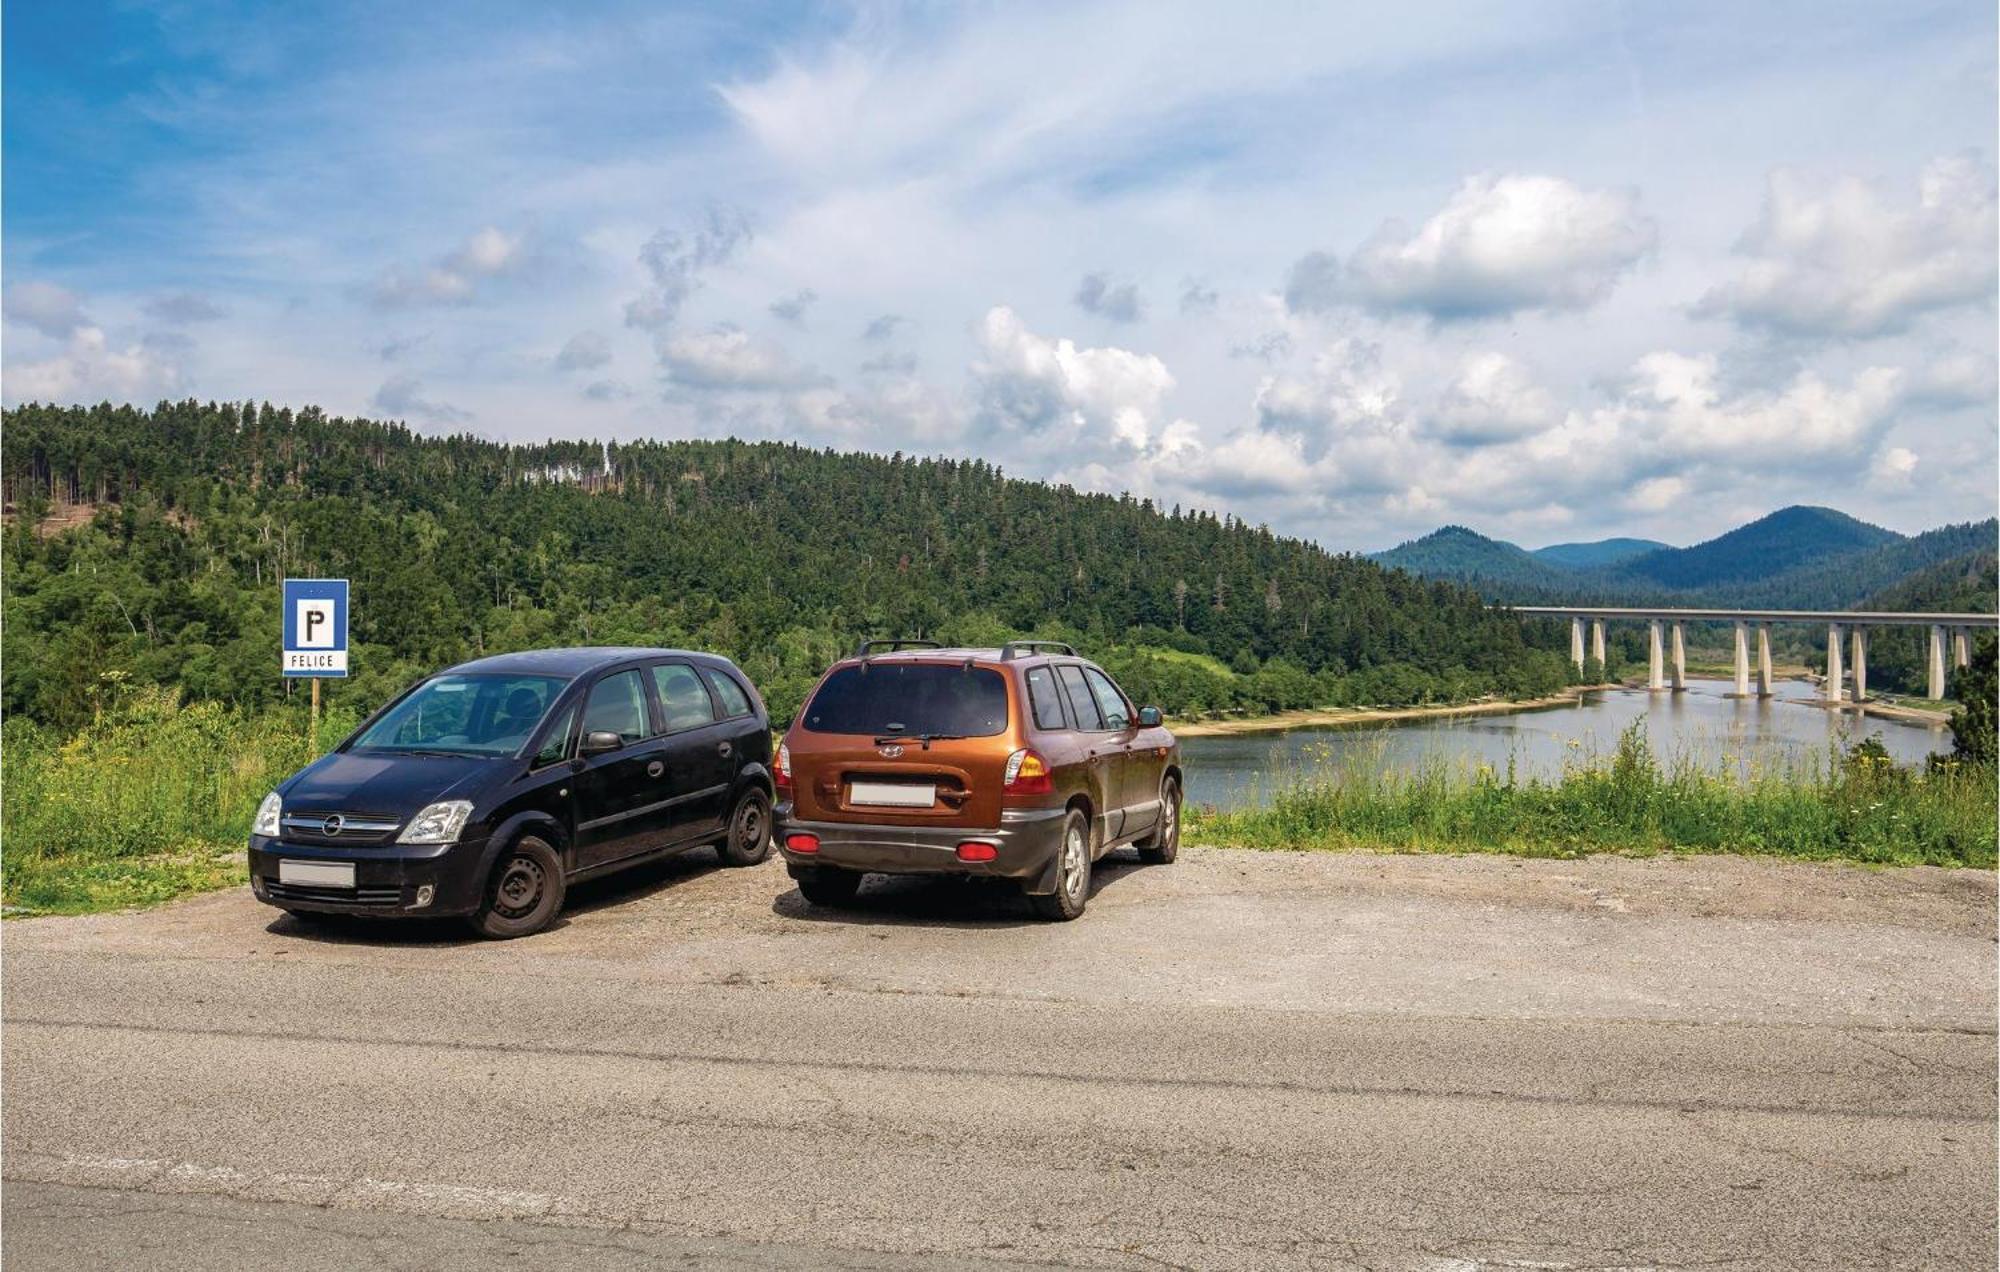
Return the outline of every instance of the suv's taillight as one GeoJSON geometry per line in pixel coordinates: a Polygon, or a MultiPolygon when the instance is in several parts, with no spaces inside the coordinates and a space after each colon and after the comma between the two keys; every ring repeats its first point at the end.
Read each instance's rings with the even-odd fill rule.
{"type": "Polygon", "coordinates": [[[793,788],[793,783],[788,745],[781,740],[774,761],[774,785],[778,792],[788,792],[793,788]]]}
{"type": "Polygon", "coordinates": [[[1038,795],[1054,793],[1053,771],[1044,757],[1032,749],[1024,748],[1011,753],[1006,763],[1003,780],[1003,792],[1008,795],[1038,795]]]}

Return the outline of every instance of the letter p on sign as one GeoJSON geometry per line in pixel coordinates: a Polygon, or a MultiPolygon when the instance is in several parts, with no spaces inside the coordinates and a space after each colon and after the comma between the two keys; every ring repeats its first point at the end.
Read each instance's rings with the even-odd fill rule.
{"type": "Polygon", "coordinates": [[[296,601],[297,644],[301,648],[332,648],[336,646],[335,603],[331,598],[309,598],[296,601]]]}

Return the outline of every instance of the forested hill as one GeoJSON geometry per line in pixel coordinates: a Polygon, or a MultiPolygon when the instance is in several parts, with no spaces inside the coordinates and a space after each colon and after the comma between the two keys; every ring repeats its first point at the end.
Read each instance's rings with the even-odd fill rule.
{"type": "Polygon", "coordinates": [[[281,576],[351,577],[356,679],[336,692],[372,704],[416,674],[483,652],[574,643],[690,645],[729,653],[757,679],[782,715],[826,664],[864,634],[919,634],[988,642],[1014,632],[1075,637],[1120,665],[1136,693],[1176,710],[1546,693],[1569,674],[1559,648],[1530,648],[1519,621],[1485,608],[1470,589],[1420,579],[1223,517],[1007,478],[986,462],[831,453],[782,444],[705,441],[507,445],[288,408],[184,403],[140,409],[25,407],[5,412],[0,464],[10,516],[5,542],[5,708],[59,726],[81,722],[130,682],[175,684],[191,695],[255,707],[285,693],[276,669],[281,576]]]}

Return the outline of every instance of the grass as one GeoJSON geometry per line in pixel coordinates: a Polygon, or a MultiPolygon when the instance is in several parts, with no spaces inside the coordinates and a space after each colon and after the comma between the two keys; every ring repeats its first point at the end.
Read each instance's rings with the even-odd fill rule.
{"type": "MultiPolygon", "coordinates": [[[[248,825],[262,796],[308,760],[304,713],[279,712],[243,717],[212,703],[184,706],[168,691],[142,687],[110,707],[96,725],[64,738],[18,718],[7,721],[4,736],[5,786],[0,805],[0,898],[9,913],[77,913],[156,903],[186,893],[243,881],[248,825]]],[[[322,750],[357,723],[350,713],[331,713],[321,721],[322,750]]]]}
{"type": "Polygon", "coordinates": [[[1663,767],[1650,752],[1641,726],[1626,731],[1613,755],[1573,761],[1557,779],[1521,778],[1484,766],[1470,770],[1437,760],[1393,772],[1357,760],[1295,776],[1263,806],[1227,812],[1190,808],[1188,832],[1206,842],[1254,848],[1466,853],[1493,852],[1542,857],[1574,857],[1595,853],[1733,853],[1894,865],[1924,864],[1992,868],[1996,861],[1996,782],[1991,768],[1943,762],[1923,771],[1899,768],[1867,742],[1822,764],[1785,763],[1719,774],[1683,759],[1663,767]]]}

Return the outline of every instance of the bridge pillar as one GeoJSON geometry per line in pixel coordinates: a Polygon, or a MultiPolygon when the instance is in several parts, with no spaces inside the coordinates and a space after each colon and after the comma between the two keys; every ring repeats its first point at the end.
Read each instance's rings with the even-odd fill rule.
{"type": "Polygon", "coordinates": [[[1941,625],[1932,625],[1929,629],[1928,656],[1928,697],[1932,700],[1941,700],[1945,697],[1946,679],[1945,650],[1945,628],[1941,625]]]}
{"type": "Polygon", "coordinates": [[[1685,654],[1683,630],[1683,624],[1677,621],[1672,624],[1671,639],[1672,669],[1672,686],[1675,691],[1685,690],[1685,654]]]}
{"type": "Polygon", "coordinates": [[[1652,691],[1660,691],[1665,688],[1663,662],[1662,621],[1654,618],[1648,622],[1649,640],[1649,671],[1648,688],[1652,691]]]}
{"type": "Polygon", "coordinates": [[[1952,645],[1952,660],[1954,668],[1967,668],[1970,664],[1970,646],[1971,634],[1969,628],[1959,627],[1954,630],[1952,645]]]}
{"type": "Polygon", "coordinates": [[[1584,619],[1580,616],[1573,616],[1571,622],[1571,655],[1573,663],[1579,675],[1583,672],[1585,663],[1584,640],[1584,619]]]}
{"type": "Polygon", "coordinates": [[[1739,698],[1748,696],[1750,675],[1748,629],[1744,620],[1736,620],[1733,625],[1734,669],[1734,695],[1739,698]]]}
{"type": "Polygon", "coordinates": [[[1591,631],[1591,657],[1595,659],[1602,673],[1607,664],[1604,620],[1600,619],[1592,620],[1591,631]]]}
{"type": "Polygon", "coordinates": [[[1758,662],[1757,678],[1758,682],[1758,696],[1763,699],[1772,696],[1773,673],[1770,640],[1770,627],[1768,623],[1759,623],[1757,632],[1758,662]]]}
{"type": "Polygon", "coordinates": [[[1853,627],[1850,641],[1852,690],[1853,701],[1860,703],[1867,700],[1867,627],[1858,624],[1853,627]]]}
{"type": "Polygon", "coordinates": [[[1842,651],[1841,646],[1842,629],[1839,624],[1830,624],[1827,643],[1827,665],[1824,697],[1827,702],[1837,704],[1844,700],[1842,651]]]}

